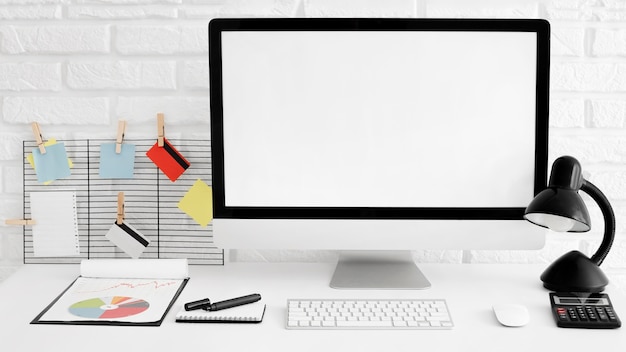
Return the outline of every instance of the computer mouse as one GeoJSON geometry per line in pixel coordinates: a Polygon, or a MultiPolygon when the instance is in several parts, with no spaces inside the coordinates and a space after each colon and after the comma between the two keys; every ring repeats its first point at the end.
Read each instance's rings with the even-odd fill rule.
{"type": "Polygon", "coordinates": [[[526,325],[529,321],[529,313],[526,307],[522,305],[518,304],[499,304],[493,306],[493,310],[497,320],[503,325],[509,327],[520,327],[526,325]]]}

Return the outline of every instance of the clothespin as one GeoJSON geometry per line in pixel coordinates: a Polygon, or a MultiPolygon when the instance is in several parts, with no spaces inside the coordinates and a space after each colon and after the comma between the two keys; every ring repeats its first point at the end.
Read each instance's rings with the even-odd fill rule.
{"type": "Polygon", "coordinates": [[[158,138],[157,143],[158,147],[163,147],[164,145],[164,114],[162,113],[158,113],[157,116],[157,128],[158,138]]]}
{"type": "Polygon", "coordinates": [[[40,128],[37,122],[34,122],[30,125],[32,125],[32,129],[38,146],[41,153],[41,154],[45,154],[46,152],[42,135],[40,128]]]}
{"type": "Polygon", "coordinates": [[[120,225],[123,223],[124,217],[124,192],[120,192],[118,193],[117,202],[117,213],[116,224],[120,225]]]}
{"type": "Polygon", "coordinates": [[[116,154],[120,154],[121,153],[122,145],[125,133],[126,124],[126,120],[119,120],[118,123],[118,129],[116,141],[116,149],[115,147],[116,154]]]}
{"type": "Polygon", "coordinates": [[[31,225],[35,225],[36,223],[36,221],[32,219],[8,219],[4,221],[6,225],[17,225],[22,226],[31,225]]]}

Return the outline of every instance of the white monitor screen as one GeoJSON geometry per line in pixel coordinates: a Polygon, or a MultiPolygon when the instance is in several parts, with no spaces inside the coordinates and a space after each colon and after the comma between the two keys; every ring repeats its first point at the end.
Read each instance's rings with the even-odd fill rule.
{"type": "Polygon", "coordinates": [[[537,158],[546,157],[537,154],[538,122],[538,34],[532,31],[442,30],[266,30],[221,31],[221,123],[224,207],[344,208],[523,208],[532,200],[538,184],[546,181],[537,178],[537,158]]]}

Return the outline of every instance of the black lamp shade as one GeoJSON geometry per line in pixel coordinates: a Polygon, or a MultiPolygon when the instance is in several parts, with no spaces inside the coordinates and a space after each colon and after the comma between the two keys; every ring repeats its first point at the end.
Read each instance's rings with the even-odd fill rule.
{"type": "Polygon", "coordinates": [[[556,231],[563,230],[570,232],[585,232],[590,230],[591,221],[586,206],[576,190],[562,189],[554,187],[546,189],[539,193],[528,206],[525,213],[525,218],[529,221],[537,225],[551,229],[556,231]],[[561,229],[554,223],[566,223],[571,222],[569,228],[561,229]],[[563,221],[558,221],[560,217],[563,221]]]}

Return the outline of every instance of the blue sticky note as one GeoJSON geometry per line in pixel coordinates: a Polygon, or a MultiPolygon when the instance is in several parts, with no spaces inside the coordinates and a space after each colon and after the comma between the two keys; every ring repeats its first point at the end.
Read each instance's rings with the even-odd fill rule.
{"type": "Polygon", "coordinates": [[[125,179],[133,178],[135,154],[135,145],[126,143],[121,144],[121,151],[118,155],[115,150],[116,144],[114,143],[105,143],[100,145],[100,153],[99,176],[102,178],[125,179]]]}
{"type": "Polygon", "coordinates": [[[33,160],[38,182],[42,183],[55,180],[61,178],[67,177],[71,175],[71,171],[68,163],[68,159],[64,143],[58,143],[44,147],[47,152],[43,155],[37,147],[32,150],[33,160]]]}

